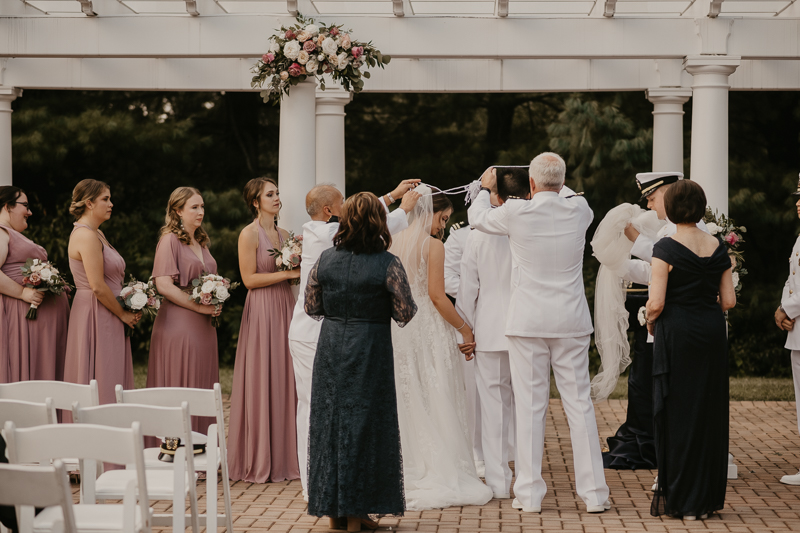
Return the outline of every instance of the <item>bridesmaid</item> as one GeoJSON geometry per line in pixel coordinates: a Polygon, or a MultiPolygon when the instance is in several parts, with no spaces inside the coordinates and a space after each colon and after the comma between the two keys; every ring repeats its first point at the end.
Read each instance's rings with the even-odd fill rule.
{"type": "MultiPolygon", "coordinates": [[[[73,191],[70,212],[76,219],[69,241],[68,251],[70,268],[76,287],[68,330],[64,381],[87,385],[92,379],[97,379],[101,404],[115,403],[115,385],[120,384],[126,389],[134,389],[134,383],[130,339],[125,336],[125,327],[134,327],[141,317],[141,313],[133,313],[124,309],[116,299],[122,287],[126,265],[124,259],[108,242],[99,227],[112,216],[111,192],[108,185],[100,181],[85,179],[78,183],[73,191]]],[[[71,420],[71,413],[64,412],[65,421],[71,420]]]]}
{"type": "MultiPolygon", "coordinates": [[[[179,187],[173,191],[169,198],[164,225],[161,229],[152,272],[158,291],[165,297],[153,325],[146,387],[183,387],[212,389],[219,379],[217,334],[211,319],[219,314],[221,309],[196,303],[189,298],[191,282],[205,273],[217,274],[217,264],[208,249],[210,238],[203,228],[204,204],[200,191],[191,187],[179,187]]],[[[194,430],[206,434],[209,425],[216,422],[213,417],[193,417],[192,425],[194,430]]]]}
{"type": "Polygon", "coordinates": [[[228,453],[230,479],[260,483],[299,479],[296,439],[296,409],[297,399],[293,369],[287,338],[294,302],[288,280],[299,278],[300,270],[276,271],[275,261],[268,249],[279,248],[288,236],[286,231],[277,227],[276,220],[281,206],[277,184],[269,178],[256,178],[248,182],[244,189],[244,199],[255,219],[253,223],[245,227],[240,234],[238,248],[242,280],[249,290],[243,312],[235,363],[229,430],[228,453]]]}
{"type": "Polygon", "coordinates": [[[65,351],[70,308],[66,293],[58,296],[23,287],[21,269],[29,257],[47,262],[47,251],[21,234],[28,227],[27,220],[31,215],[26,194],[22,189],[12,186],[0,186],[0,339],[5,339],[0,345],[0,384],[28,380],[63,380],[65,351]],[[25,317],[32,303],[39,304],[37,320],[27,320],[25,317]]]}

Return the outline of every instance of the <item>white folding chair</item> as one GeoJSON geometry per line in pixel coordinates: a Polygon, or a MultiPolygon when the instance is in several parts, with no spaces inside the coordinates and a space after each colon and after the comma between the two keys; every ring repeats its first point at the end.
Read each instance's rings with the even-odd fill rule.
{"type": "Polygon", "coordinates": [[[34,508],[57,507],[60,511],[60,519],[53,519],[51,533],[77,533],[70,486],[65,467],[61,461],[57,460],[50,466],[0,464],[0,505],[15,505],[19,533],[33,533],[34,508]]]}
{"type": "Polygon", "coordinates": [[[15,426],[19,428],[24,428],[50,424],[55,424],[56,420],[56,414],[52,399],[48,398],[37,402],[14,400],[0,399],[0,428],[3,428],[8,421],[14,422],[15,426]]]}
{"type": "MultiPolygon", "coordinates": [[[[176,532],[185,530],[185,502],[188,495],[190,502],[190,520],[193,533],[199,533],[196,487],[197,474],[195,472],[193,453],[185,453],[192,448],[191,420],[188,403],[184,401],[180,407],[163,407],[132,404],[112,404],[86,408],[73,404],[73,419],[76,423],[118,427],[129,427],[134,422],[139,421],[143,436],[162,436],[179,437],[184,445],[177,449],[172,463],[159,462],[171,469],[152,469],[145,465],[149,499],[156,500],[173,500],[173,514],[153,514],[152,526],[171,526],[176,532]]],[[[96,498],[100,500],[121,499],[128,481],[135,478],[136,472],[130,468],[125,470],[111,470],[100,475],[96,482],[96,498]]]]}
{"type": "MultiPolygon", "coordinates": [[[[77,401],[83,407],[99,406],[99,395],[97,381],[92,379],[88,385],[57,381],[33,380],[4,384],[0,384],[0,399],[20,400],[39,403],[44,402],[46,398],[52,398],[55,409],[71,412],[72,404],[77,401]]],[[[74,458],[63,458],[63,462],[68,472],[78,470],[78,461],[74,458]]],[[[17,427],[21,427],[18,423],[17,427]]]]}
{"type": "MultiPolygon", "coordinates": [[[[221,389],[217,382],[212,389],[182,388],[152,388],[132,390],[123,390],[120,384],[115,389],[117,402],[126,404],[133,403],[137,404],[175,407],[187,400],[192,416],[204,416],[215,417],[217,423],[209,426],[206,453],[196,455],[194,459],[196,471],[206,472],[206,496],[207,510],[205,515],[199,515],[200,526],[206,526],[208,533],[216,533],[218,520],[223,520],[228,533],[233,533],[233,525],[231,508],[230,485],[228,474],[226,438],[221,389]],[[224,515],[217,513],[218,504],[217,497],[217,471],[221,469],[225,511],[224,515]]],[[[159,448],[147,448],[145,452],[145,462],[148,468],[169,468],[158,459],[159,448]]]]}
{"type": "MultiPolygon", "coordinates": [[[[152,511],[149,507],[149,502],[143,454],[143,439],[138,422],[133,423],[128,429],[82,424],[56,424],[17,430],[13,422],[6,422],[5,429],[9,461],[15,464],[35,462],[47,464],[64,456],[78,458],[81,475],[80,504],[72,506],[78,533],[151,533],[152,511]],[[133,464],[136,470],[136,478],[129,481],[122,499],[122,504],[112,504],[96,505],[95,490],[95,474],[98,470],[98,461],[124,465],[133,464]],[[137,491],[139,496],[137,505],[137,491]]],[[[63,519],[60,508],[50,507],[38,514],[33,521],[33,529],[35,533],[51,531],[55,522],[63,519]]]]}

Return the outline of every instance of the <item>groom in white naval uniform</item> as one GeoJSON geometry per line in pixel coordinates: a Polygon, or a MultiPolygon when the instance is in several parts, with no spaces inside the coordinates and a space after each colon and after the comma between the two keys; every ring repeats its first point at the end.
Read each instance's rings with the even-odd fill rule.
{"type": "MultiPolygon", "coordinates": [[[[310,271],[316,263],[323,251],[333,246],[333,239],[339,229],[338,218],[344,199],[343,194],[331,185],[321,184],[311,189],[306,197],[306,209],[312,220],[303,225],[303,243],[299,292],[288,334],[290,352],[292,357],[298,399],[296,420],[297,430],[297,449],[303,496],[307,500],[307,464],[311,385],[314,360],[321,327],[321,323],[309,317],[304,311],[304,293],[310,271]]],[[[379,198],[387,212],[387,226],[392,235],[408,228],[407,213],[415,206],[419,194],[405,194],[421,181],[418,179],[405,180],[393,191],[379,198]],[[402,197],[402,201],[399,208],[390,213],[387,206],[402,197]]]]}
{"type": "MultiPolygon", "coordinates": [[[[485,480],[496,499],[509,498],[512,473],[509,465],[513,427],[514,406],[507,338],[503,335],[510,299],[512,260],[508,237],[504,235],[492,235],[476,230],[468,231],[461,261],[456,309],[473,331],[476,343],[474,363],[476,384],[479,397],[482,447],[485,465],[485,480]]],[[[503,190],[518,197],[529,196],[527,168],[516,168],[498,178],[512,183],[503,190]]],[[[491,193],[491,205],[496,206],[502,205],[505,199],[499,198],[496,187],[491,193]]]]}
{"type": "Polygon", "coordinates": [[[551,364],[570,428],[577,492],[589,512],[596,513],[610,509],[594,409],[590,396],[588,350],[593,329],[583,286],[583,257],[586,232],[594,216],[585,199],[579,196],[563,197],[558,195],[564,184],[566,167],[562,157],[552,153],[543,153],[534,158],[530,166],[531,200],[514,200],[491,210],[489,192],[494,185],[494,169],[487,170],[481,178],[483,188],[468,212],[471,225],[483,232],[509,236],[513,263],[511,298],[506,327],[515,400],[517,429],[515,506],[526,512],[540,512],[547,487],[541,473],[551,364]]]}

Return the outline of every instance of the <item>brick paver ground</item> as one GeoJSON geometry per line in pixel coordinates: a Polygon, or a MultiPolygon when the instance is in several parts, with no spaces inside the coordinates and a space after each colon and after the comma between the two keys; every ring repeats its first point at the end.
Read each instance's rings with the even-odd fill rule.
{"type": "MultiPolygon", "coordinates": [[[[666,517],[650,517],[651,486],[656,472],[647,470],[627,471],[604,470],[611,493],[612,509],[602,514],[588,514],[574,491],[574,476],[568,426],[560,400],[551,400],[548,414],[543,475],[549,487],[540,514],[528,514],[511,508],[511,500],[493,500],[483,506],[469,506],[421,512],[407,512],[403,518],[384,518],[380,520],[381,529],[438,533],[472,533],[476,532],[521,533],[531,531],[567,531],[591,533],[604,533],[637,531],[673,533],[718,531],[735,533],[800,531],[800,487],[782,485],[778,480],[783,474],[796,473],[800,463],[800,447],[794,402],[731,402],[730,450],[739,469],[739,479],[729,480],[724,510],[707,520],[690,522],[666,517]]],[[[265,484],[233,483],[231,489],[235,531],[258,533],[328,531],[328,521],[307,515],[299,481],[265,484]]],[[[602,439],[612,434],[625,419],[627,401],[611,400],[596,407],[598,426],[602,439]]],[[[154,502],[155,512],[169,512],[171,502],[154,502]]],[[[201,513],[205,506],[205,486],[201,483],[198,489],[201,513]]]]}

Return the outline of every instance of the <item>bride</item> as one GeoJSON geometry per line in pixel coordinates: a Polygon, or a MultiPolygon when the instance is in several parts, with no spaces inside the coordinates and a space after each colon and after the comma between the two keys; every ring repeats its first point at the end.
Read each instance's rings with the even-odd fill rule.
{"type": "Polygon", "coordinates": [[[474,349],[472,332],[447,298],[444,289],[444,245],[436,236],[442,232],[453,210],[451,202],[444,194],[433,195],[430,187],[422,184],[415,189],[422,196],[408,217],[409,227],[393,237],[390,252],[399,257],[407,273],[413,296],[418,308],[416,317],[402,329],[393,324],[392,332],[406,503],[407,510],[420,510],[465,505],[483,505],[492,498],[492,490],[478,478],[474,464],[471,442],[467,433],[465,387],[456,330],[463,336],[462,350],[469,354],[474,349]]]}

